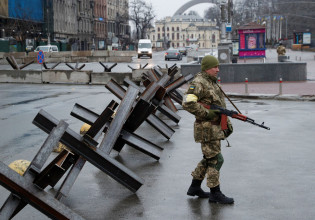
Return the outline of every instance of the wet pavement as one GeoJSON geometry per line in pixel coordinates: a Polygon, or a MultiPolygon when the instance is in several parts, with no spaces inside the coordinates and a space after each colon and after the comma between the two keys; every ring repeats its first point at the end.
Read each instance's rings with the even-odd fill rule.
{"type": "MultiPolygon", "coordinates": [[[[176,131],[168,141],[146,122],[135,132],[164,148],[161,159],[157,161],[128,146],[124,147],[120,154],[114,151],[110,155],[145,180],[144,184],[135,194],[130,191],[89,163],[85,165],[68,197],[63,199],[63,203],[85,218],[94,220],[109,219],[216,219],[220,220],[285,219],[296,219],[309,220],[315,217],[315,189],[314,160],[315,156],[314,145],[314,130],[315,119],[312,115],[315,106],[314,102],[268,100],[262,99],[232,98],[242,113],[260,123],[264,121],[266,126],[271,127],[270,131],[233,119],[234,132],[229,139],[232,148],[225,147],[226,142],[222,140],[222,150],[225,161],[221,171],[221,189],[226,195],[235,198],[235,205],[209,204],[207,200],[187,196],[186,192],[191,182],[191,172],[201,158],[200,144],[193,142],[193,126],[194,116],[181,109],[177,113],[182,117],[178,125],[159,114],[159,116],[176,131]]],[[[102,111],[112,99],[118,100],[102,86],[75,85],[0,84],[0,123],[1,129],[0,160],[7,164],[18,159],[32,160],[38,150],[48,135],[31,123],[33,119],[40,109],[43,109],[58,119],[65,119],[71,128],[78,132],[83,123],[69,115],[74,104],[78,103],[98,113],[102,111]]],[[[13,219],[48,219],[29,205],[13,219]]],[[[0,205],[10,193],[0,186],[0,205]]],[[[56,192],[61,183],[57,183],[54,189],[48,187],[47,192],[56,192]]],[[[201,186],[206,190],[205,180],[201,186]]],[[[233,109],[232,105],[228,104],[228,109],[233,109]]],[[[53,153],[50,159],[57,155],[53,153]]]]}

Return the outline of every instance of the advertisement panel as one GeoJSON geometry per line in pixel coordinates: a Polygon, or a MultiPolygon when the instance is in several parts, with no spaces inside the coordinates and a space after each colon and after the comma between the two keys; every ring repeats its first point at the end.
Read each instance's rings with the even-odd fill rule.
{"type": "Polygon", "coordinates": [[[303,33],[303,45],[306,45],[311,44],[311,33],[303,33]]]}
{"type": "Polygon", "coordinates": [[[0,7],[0,16],[3,17],[8,17],[8,0],[1,0],[0,7]]]}
{"type": "Polygon", "coordinates": [[[44,21],[43,8],[43,1],[41,0],[11,0],[8,3],[9,18],[14,18],[33,21],[42,22],[44,21]]]}

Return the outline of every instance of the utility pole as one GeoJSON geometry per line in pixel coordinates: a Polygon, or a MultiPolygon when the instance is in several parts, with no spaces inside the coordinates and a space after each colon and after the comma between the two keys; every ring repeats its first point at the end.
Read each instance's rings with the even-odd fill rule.
{"type": "Polygon", "coordinates": [[[47,36],[48,40],[47,44],[49,45],[51,44],[50,37],[50,27],[49,22],[50,24],[49,20],[50,18],[49,9],[50,5],[49,0],[45,1],[47,2],[47,11],[46,9],[47,17],[47,36]]]}
{"type": "Polygon", "coordinates": [[[220,6],[221,12],[221,42],[224,42],[226,39],[226,21],[227,23],[226,14],[226,0],[221,0],[220,6]]]}
{"type": "Polygon", "coordinates": [[[226,31],[227,15],[226,17],[227,11],[227,7],[228,9],[229,19],[231,19],[231,14],[230,16],[231,10],[231,1],[233,0],[220,0],[221,18],[221,37],[220,42],[218,46],[218,54],[219,62],[222,63],[230,63],[232,55],[232,42],[230,36],[228,40],[226,38],[226,31]]]}
{"type": "MultiPolygon", "coordinates": [[[[228,0],[228,23],[232,25],[232,21],[233,9],[233,0],[228,0]]],[[[231,32],[228,32],[228,37],[227,37],[230,42],[232,39],[232,37],[231,32]]]]}

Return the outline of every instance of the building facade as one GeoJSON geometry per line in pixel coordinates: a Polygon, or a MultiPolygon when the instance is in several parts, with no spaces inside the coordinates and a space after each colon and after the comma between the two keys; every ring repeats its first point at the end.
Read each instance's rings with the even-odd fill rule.
{"type": "Polygon", "coordinates": [[[47,29],[49,30],[50,40],[53,41],[74,42],[80,42],[77,38],[78,28],[78,18],[77,20],[78,12],[78,3],[76,0],[60,1],[50,1],[50,5],[46,8],[46,15],[48,15],[46,19],[49,22],[46,22],[47,29]]]}
{"type": "Polygon", "coordinates": [[[35,48],[38,45],[49,44],[49,43],[57,45],[61,51],[68,50],[81,50],[106,49],[111,48],[112,43],[116,43],[123,48],[122,46],[129,43],[130,39],[129,12],[129,0],[27,0],[1,0],[0,7],[0,38],[7,38],[11,40],[6,44],[15,51],[25,51],[25,47],[31,42],[35,48]],[[15,48],[9,45],[17,45],[15,48]]]}
{"type": "Polygon", "coordinates": [[[156,21],[155,23],[155,27],[149,30],[148,36],[150,40],[151,39],[153,46],[157,48],[182,47],[193,45],[197,45],[201,48],[217,48],[218,44],[220,41],[219,35],[220,37],[219,27],[216,26],[216,21],[208,20],[201,18],[196,12],[192,11],[187,14],[177,15],[170,17],[166,17],[165,19],[156,21]]]}
{"type": "Polygon", "coordinates": [[[102,50],[106,49],[106,45],[107,31],[106,27],[107,15],[107,0],[95,0],[94,15],[94,23],[95,39],[93,39],[95,45],[95,49],[98,50],[102,50]]]}
{"type": "Polygon", "coordinates": [[[124,45],[129,43],[130,39],[129,13],[129,0],[107,0],[107,43],[108,45],[112,45],[115,47],[124,47],[124,45]]]}

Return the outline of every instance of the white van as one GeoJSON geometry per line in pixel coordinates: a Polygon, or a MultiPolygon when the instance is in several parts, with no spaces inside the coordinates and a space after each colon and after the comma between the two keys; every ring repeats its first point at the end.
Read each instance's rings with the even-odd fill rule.
{"type": "Polygon", "coordinates": [[[152,58],[152,45],[151,40],[147,39],[140,39],[138,43],[138,58],[140,58],[142,56],[147,56],[151,58],[152,58]]]}
{"type": "Polygon", "coordinates": [[[44,52],[59,52],[58,47],[54,45],[46,45],[44,46],[39,46],[33,51],[35,52],[39,52],[37,51],[42,50],[44,52]]]}

